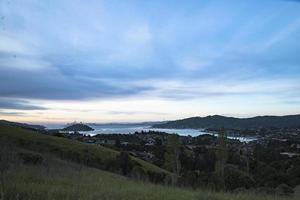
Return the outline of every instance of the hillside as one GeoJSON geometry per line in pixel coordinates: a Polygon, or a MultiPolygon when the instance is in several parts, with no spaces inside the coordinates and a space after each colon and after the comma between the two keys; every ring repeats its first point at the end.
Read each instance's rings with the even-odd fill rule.
{"type": "Polygon", "coordinates": [[[47,200],[54,199],[104,199],[111,200],[118,199],[129,200],[134,199],[155,200],[160,199],[169,200],[173,199],[192,200],[204,200],[208,199],[221,200],[248,200],[255,199],[259,200],[284,199],[277,196],[262,196],[252,193],[249,189],[248,193],[229,193],[215,192],[204,190],[194,190],[168,186],[151,184],[150,181],[162,184],[167,182],[157,182],[150,178],[141,179],[141,171],[157,176],[163,174],[167,176],[173,176],[171,173],[139,159],[131,158],[134,162],[138,163],[131,174],[126,177],[115,174],[120,172],[116,167],[115,162],[118,157],[119,152],[99,146],[86,144],[58,137],[43,135],[36,131],[27,130],[9,125],[0,125],[0,189],[1,199],[30,199],[34,200],[43,199],[47,200]],[[115,172],[114,174],[101,169],[115,172]]]}
{"type": "Polygon", "coordinates": [[[235,129],[253,129],[262,127],[266,128],[273,127],[279,128],[288,127],[300,127],[300,115],[275,116],[260,116],[249,118],[238,118],[221,116],[217,115],[202,117],[195,117],[178,120],[166,122],[167,123],[153,125],[152,128],[170,128],[181,129],[190,128],[194,129],[205,128],[222,128],[220,127],[235,129]]]}
{"type": "Polygon", "coordinates": [[[42,130],[45,129],[45,126],[31,124],[21,123],[8,121],[4,120],[0,120],[0,124],[4,124],[9,125],[16,126],[28,129],[38,130],[42,130]]]}
{"type": "MultiPolygon", "coordinates": [[[[59,137],[45,135],[40,133],[36,131],[27,130],[19,127],[15,127],[10,125],[6,125],[0,124],[0,141],[4,141],[4,143],[11,143],[25,149],[31,150],[43,153],[49,153],[60,157],[60,158],[72,161],[83,164],[100,169],[119,173],[121,170],[118,161],[119,152],[102,146],[87,144],[80,142],[59,137]]],[[[171,178],[172,174],[171,173],[156,166],[139,159],[131,157],[133,167],[139,168],[141,170],[147,175],[152,175],[161,176],[166,179],[171,178]]],[[[153,180],[154,183],[158,180],[153,180]]]]}
{"type": "Polygon", "coordinates": [[[93,168],[87,167],[73,162],[62,160],[54,156],[43,153],[38,153],[35,151],[30,151],[10,145],[4,144],[3,139],[0,146],[1,182],[1,194],[3,199],[8,199],[12,200],[16,199],[47,200],[59,199],[70,200],[78,199],[87,200],[101,199],[112,200],[167,200],[173,200],[177,199],[184,200],[251,200],[271,200],[273,199],[282,200],[286,199],[273,196],[260,196],[256,194],[246,193],[240,193],[232,194],[219,192],[215,192],[203,190],[192,190],[167,186],[152,184],[135,180],[131,180],[125,177],[93,168]],[[31,157],[38,156],[42,158],[42,162],[31,163],[25,162],[20,155],[31,155],[31,157]]]}
{"type": "Polygon", "coordinates": [[[92,131],[95,130],[87,125],[80,123],[76,124],[73,124],[63,129],[65,131],[92,131]]]}

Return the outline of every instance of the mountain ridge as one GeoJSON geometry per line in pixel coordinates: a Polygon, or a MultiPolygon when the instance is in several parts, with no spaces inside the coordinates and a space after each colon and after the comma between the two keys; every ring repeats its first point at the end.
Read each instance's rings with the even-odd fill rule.
{"type": "Polygon", "coordinates": [[[232,129],[249,129],[266,128],[277,127],[275,128],[296,127],[300,127],[300,114],[296,115],[274,116],[271,115],[258,116],[247,118],[242,118],[230,117],[219,115],[210,115],[205,117],[201,117],[197,116],[178,120],[170,121],[162,124],[158,124],[151,126],[154,128],[170,128],[181,129],[190,128],[194,129],[205,128],[223,128],[221,127],[232,129]]]}

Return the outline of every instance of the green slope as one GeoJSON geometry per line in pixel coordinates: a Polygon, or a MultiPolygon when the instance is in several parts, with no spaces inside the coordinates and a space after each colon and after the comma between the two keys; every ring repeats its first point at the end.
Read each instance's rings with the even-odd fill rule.
{"type": "MultiPolygon", "coordinates": [[[[76,199],[89,200],[97,199],[116,200],[160,200],[169,200],[173,199],[192,200],[258,200],[285,199],[274,196],[260,196],[253,193],[242,194],[237,194],[219,193],[201,190],[192,190],[181,188],[159,185],[155,185],[148,182],[143,182],[128,178],[95,168],[91,168],[81,164],[69,160],[75,160],[72,156],[74,152],[87,157],[87,153],[97,157],[101,158],[103,163],[105,159],[109,160],[116,156],[118,152],[106,148],[89,145],[61,138],[42,135],[38,133],[10,126],[0,126],[0,199],[17,199],[46,200],[61,199],[72,200],[76,199]],[[24,164],[24,159],[19,155],[32,155],[39,156],[44,160],[41,162],[24,164]]],[[[148,163],[137,160],[146,170],[153,170],[160,173],[170,173],[148,163]]]]}
{"type": "Polygon", "coordinates": [[[183,200],[257,200],[285,199],[273,196],[258,196],[254,194],[237,194],[219,193],[199,190],[195,191],[182,188],[158,185],[131,180],[125,177],[93,168],[86,167],[82,165],[69,161],[62,160],[52,155],[40,154],[43,158],[42,164],[24,164],[17,158],[18,152],[36,154],[36,152],[26,150],[10,146],[5,149],[3,144],[0,149],[0,156],[2,159],[9,156],[8,162],[9,166],[1,173],[1,177],[0,199],[11,200],[20,199],[41,200],[51,200],[55,199],[74,200],[78,199],[87,200],[99,199],[104,200],[172,200],[178,199],[183,200]]]}
{"type": "MultiPolygon", "coordinates": [[[[111,167],[116,158],[119,154],[119,152],[102,146],[87,144],[80,142],[59,137],[45,135],[37,132],[17,127],[4,124],[0,124],[0,140],[5,140],[13,143],[21,147],[32,150],[47,153],[51,153],[56,155],[61,158],[73,161],[101,169],[111,171],[115,171],[111,167]]],[[[166,174],[168,176],[173,176],[170,172],[144,161],[136,158],[132,158],[132,160],[136,161],[146,172],[149,171],[166,174]]]]}

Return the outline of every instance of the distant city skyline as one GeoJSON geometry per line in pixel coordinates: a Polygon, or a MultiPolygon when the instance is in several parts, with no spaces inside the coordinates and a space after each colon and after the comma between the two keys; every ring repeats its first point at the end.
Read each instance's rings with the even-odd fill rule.
{"type": "Polygon", "coordinates": [[[62,0],[45,1],[31,0],[2,0],[0,4],[0,119],[23,122],[42,123],[66,123],[74,121],[93,122],[138,122],[171,120],[195,116],[222,115],[240,117],[248,117],[260,115],[279,115],[300,114],[300,1],[290,1],[286,0],[246,1],[231,0],[225,1],[192,0],[182,1],[156,0],[148,1],[130,0],[126,1],[108,0],[96,1],[62,0]]]}

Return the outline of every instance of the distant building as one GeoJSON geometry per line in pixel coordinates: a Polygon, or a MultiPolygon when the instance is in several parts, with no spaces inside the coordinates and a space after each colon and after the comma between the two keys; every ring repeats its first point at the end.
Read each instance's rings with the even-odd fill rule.
{"type": "Polygon", "coordinates": [[[149,146],[154,146],[155,144],[155,140],[152,138],[150,138],[146,141],[148,142],[144,145],[149,146]]]}
{"type": "Polygon", "coordinates": [[[279,154],[287,156],[291,158],[291,157],[300,156],[300,154],[298,153],[287,152],[283,152],[279,154]]]}

